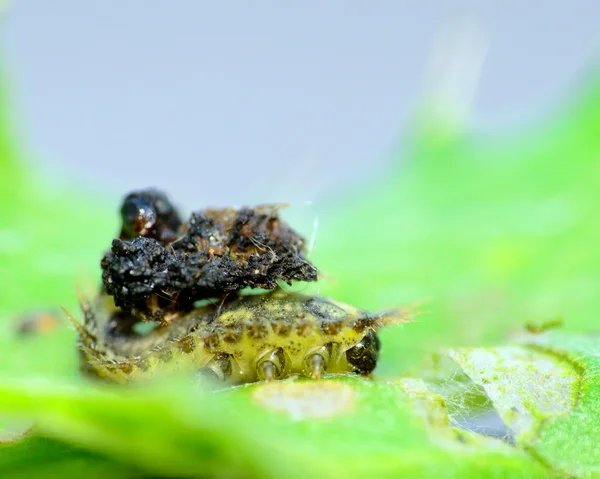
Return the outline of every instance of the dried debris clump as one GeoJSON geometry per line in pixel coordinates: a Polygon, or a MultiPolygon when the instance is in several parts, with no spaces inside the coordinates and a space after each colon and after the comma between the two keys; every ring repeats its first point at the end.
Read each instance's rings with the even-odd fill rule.
{"type": "Polygon", "coordinates": [[[124,200],[121,210],[122,226],[119,238],[113,240],[111,250],[105,254],[101,261],[103,285],[107,294],[113,296],[116,306],[142,319],[166,323],[172,318],[192,309],[196,301],[212,298],[224,298],[229,294],[247,288],[277,289],[278,281],[289,283],[293,281],[316,281],[318,271],[305,257],[305,240],[278,217],[279,206],[262,206],[255,208],[240,208],[210,209],[193,213],[188,221],[183,224],[175,208],[164,194],[156,190],[150,189],[129,194],[124,200]]]}

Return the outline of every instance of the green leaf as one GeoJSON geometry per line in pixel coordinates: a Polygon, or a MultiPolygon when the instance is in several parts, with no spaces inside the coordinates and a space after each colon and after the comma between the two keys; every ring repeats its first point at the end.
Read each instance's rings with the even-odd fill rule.
{"type": "Polygon", "coordinates": [[[555,333],[551,333],[527,341],[532,347],[554,354],[570,364],[572,368],[578,371],[578,381],[574,388],[573,408],[570,414],[550,418],[541,424],[538,436],[531,441],[531,447],[540,458],[554,469],[579,477],[600,477],[600,449],[598,449],[600,408],[600,346],[597,335],[575,335],[564,337],[555,333]]]}

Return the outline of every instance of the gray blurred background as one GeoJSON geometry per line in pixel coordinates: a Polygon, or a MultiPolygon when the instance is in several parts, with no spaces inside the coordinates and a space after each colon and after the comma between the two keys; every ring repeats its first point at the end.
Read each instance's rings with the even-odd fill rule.
{"type": "Polygon", "coordinates": [[[192,207],[274,201],[312,201],[381,173],[411,123],[418,105],[439,79],[439,60],[446,61],[446,30],[467,32],[463,41],[472,56],[454,82],[465,87],[465,97],[472,97],[470,124],[488,131],[526,124],[550,112],[574,91],[596,58],[600,41],[600,1],[481,2],[308,0],[303,2],[261,1],[147,1],[14,0],[3,15],[2,51],[21,131],[45,173],[96,191],[121,193],[136,187],[155,185],[168,190],[180,204],[192,207]]]}

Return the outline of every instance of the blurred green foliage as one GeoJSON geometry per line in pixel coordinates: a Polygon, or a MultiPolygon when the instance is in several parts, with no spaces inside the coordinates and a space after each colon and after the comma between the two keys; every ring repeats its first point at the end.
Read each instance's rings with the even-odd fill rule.
{"type": "Polygon", "coordinates": [[[595,326],[595,314],[600,308],[600,254],[594,249],[600,238],[600,229],[593,220],[595,208],[600,202],[600,190],[596,184],[600,169],[600,83],[585,86],[581,94],[536,126],[509,133],[479,135],[467,132],[448,134],[452,127],[425,116],[412,140],[412,148],[383,180],[342,197],[321,221],[317,264],[334,278],[321,292],[362,307],[379,308],[423,300],[426,313],[416,323],[399,331],[384,332],[385,360],[380,373],[398,374],[398,368],[418,365],[424,353],[441,346],[490,344],[521,330],[524,323],[541,323],[561,317],[567,330],[585,330],[595,326]]]}
{"type": "Polygon", "coordinates": [[[383,357],[378,371],[380,382],[348,377],[316,383],[300,381],[242,387],[211,394],[180,380],[131,388],[115,388],[87,383],[78,376],[74,332],[66,324],[53,333],[24,338],[16,334],[16,318],[29,309],[63,306],[75,310],[75,280],[91,274],[92,289],[96,283],[99,256],[116,230],[113,208],[84,192],[43,181],[26,163],[10,129],[4,97],[0,100],[0,410],[3,414],[35,420],[34,431],[25,439],[0,446],[0,477],[88,477],[146,477],[150,474],[183,477],[399,477],[537,477],[560,476],[595,477],[600,463],[594,441],[600,400],[596,340],[590,335],[599,306],[600,256],[595,250],[599,229],[592,220],[600,194],[595,182],[600,164],[600,85],[591,85],[578,101],[532,129],[487,137],[457,131],[429,116],[420,121],[408,153],[378,182],[348,193],[322,210],[315,261],[328,277],[318,286],[319,292],[361,307],[379,309],[427,299],[418,322],[383,332],[383,357]],[[479,406],[497,411],[515,435],[516,445],[454,427],[457,414],[469,415],[479,406]],[[553,332],[518,340],[512,350],[486,347],[520,332],[525,322],[542,322],[563,317],[566,332],[553,332]],[[482,348],[445,351],[461,374],[418,365],[437,348],[469,346],[482,348]],[[565,408],[549,412],[543,395],[533,394],[536,385],[563,384],[559,399],[565,408]],[[463,402],[462,383],[481,396],[480,404],[463,402]],[[444,387],[436,388],[429,378],[433,373],[444,387]],[[533,387],[521,384],[525,370],[533,387]],[[491,356],[483,364],[478,351],[491,356]],[[310,411],[328,411],[322,418],[310,411]]]}

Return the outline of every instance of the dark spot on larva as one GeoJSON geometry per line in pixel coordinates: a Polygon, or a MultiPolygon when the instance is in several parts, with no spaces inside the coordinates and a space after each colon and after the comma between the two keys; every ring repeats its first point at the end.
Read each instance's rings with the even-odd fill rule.
{"type": "Polygon", "coordinates": [[[222,335],[223,341],[227,343],[234,343],[238,342],[241,338],[243,333],[243,328],[239,325],[230,325],[225,328],[222,335]]]}
{"type": "Polygon", "coordinates": [[[170,362],[173,358],[173,354],[172,350],[168,347],[163,347],[159,352],[159,359],[164,363],[170,362]]]}
{"type": "Polygon", "coordinates": [[[123,373],[128,374],[130,374],[133,370],[133,365],[127,362],[125,362],[120,364],[120,369],[123,373]]]}
{"type": "Polygon", "coordinates": [[[329,322],[325,322],[321,323],[321,329],[325,334],[330,335],[334,335],[339,334],[341,330],[343,325],[343,321],[331,321],[329,322]]]}
{"type": "Polygon", "coordinates": [[[300,352],[301,348],[299,343],[294,341],[290,341],[286,347],[286,349],[289,353],[296,354],[300,352]]]}
{"type": "Polygon", "coordinates": [[[246,324],[246,331],[249,337],[253,339],[262,339],[268,335],[268,330],[267,326],[264,322],[260,321],[251,321],[246,324]]]}
{"type": "Polygon", "coordinates": [[[281,336],[286,336],[290,333],[292,328],[292,324],[281,317],[271,320],[271,326],[274,333],[281,336]]]}
{"type": "Polygon", "coordinates": [[[296,325],[296,330],[298,335],[302,337],[306,337],[310,334],[312,330],[312,323],[306,320],[304,320],[299,322],[296,325]]]}
{"type": "Polygon", "coordinates": [[[196,345],[195,342],[194,338],[191,336],[185,336],[185,337],[181,339],[178,343],[180,348],[183,353],[190,353],[194,351],[196,345]]]}
{"type": "Polygon", "coordinates": [[[191,324],[193,325],[189,325],[187,329],[187,334],[188,334],[192,333],[198,330],[198,324],[191,324]]]}

